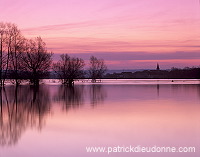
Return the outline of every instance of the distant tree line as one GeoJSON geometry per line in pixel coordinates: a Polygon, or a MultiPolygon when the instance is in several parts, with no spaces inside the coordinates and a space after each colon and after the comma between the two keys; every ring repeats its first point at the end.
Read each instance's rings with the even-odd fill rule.
{"type": "MultiPolygon", "coordinates": [[[[84,60],[80,58],[75,57],[71,57],[66,54],[61,54],[59,62],[53,63],[52,57],[53,53],[48,51],[44,42],[41,37],[37,37],[34,39],[26,39],[16,25],[11,23],[6,23],[0,22],[0,85],[4,86],[6,79],[10,79],[14,84],[18,85],[24,80],[28,80],[31,84],[38,85],[42,78],[48,78],[49,73],[51,69],[57,74],[62,83],[70,86],[74,84],[75,79],[83,78],[85,74],[84,68],[85,64],[84,60]]],[[[102,78],[107,68],[103,60],[92,56],[90,59],[90,63],[88,71],[88,77],[93,79],[92,80],[94,83],[97,79],[102,78]]]]}
{"type": "Polygon", "coordinates": [[[186,67],[182,69],[173,67],[169,70],[147,70],[132,72],[125,72],[109,74],[106,74],[104,78],[106,78],[113,79],[111,78],[120,79],[200,79],[200,67],[191,67],[193,68],[186,67]]]}

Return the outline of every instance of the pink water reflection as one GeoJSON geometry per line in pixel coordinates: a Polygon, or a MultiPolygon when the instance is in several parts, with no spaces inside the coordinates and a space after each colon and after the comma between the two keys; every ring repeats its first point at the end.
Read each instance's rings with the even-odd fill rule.
{"type": "Polygon", "coordinates": [[[200,121],[200,104],[200,89],[199,85],[123,85],[103,85],[97,88],[89,85],[76,87],[73,91],[76,97],[82,97],[77,100],[73,99],[73,95],[69,94],[67,90],[63,96],[60,87],[56,86],[49,86],[48,89],[50,94],[51,104],[51,109],[46,118],[44,127],[39,131],[31,127],[27,128],[16,145],[9,147],[0,147],[0,156],[39,157],[37,156],[52,157],[57,156],[61,157],[68,156],[108,156],[107,154],[101,153],[86,153],[85,146],[136,146],[138,145],[145,146],[190,146],[196,147],[196,153],[120,153],[114,153],[109,156],[142,156],[187,157],[196,157],[200,155],[199,149],[200,143],[200,121]],[[98,94],[102,97],[94,99],[94,95],[98,88],[98,94]],[[96,102],[94,107],[93,102],[96,102]]]}

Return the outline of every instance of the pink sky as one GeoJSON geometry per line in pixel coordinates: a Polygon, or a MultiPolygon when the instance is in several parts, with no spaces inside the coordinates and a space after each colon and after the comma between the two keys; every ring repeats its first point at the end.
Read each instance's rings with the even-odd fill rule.
{"type": "Polygon", "coordinates": [[[105,59],[110,69],[124,69],[147,68],[155,68],[157,61],[164,68],[169,68],[173,66],[181,67],[190,66],[200,66],[200,7],[199,0],[0,0],[0,21],[16,23],[22,31],[25,36],[29,38],[40,36],[44,39],[49,49],[55,53],[69,53],[79,57],[80,53],[97,55],[105,59]],[[126,60],[118,58],[114,59],[111,57],[124,55],[128,55],[126,60]],[[139,51],[141,53],[138,59],[133,58],[135,53],[138,56],[139,51]],[[183,56],[188,53],[189,58],[183,56]],[[163,53],[167,57],[163,58],[163,53]]]}

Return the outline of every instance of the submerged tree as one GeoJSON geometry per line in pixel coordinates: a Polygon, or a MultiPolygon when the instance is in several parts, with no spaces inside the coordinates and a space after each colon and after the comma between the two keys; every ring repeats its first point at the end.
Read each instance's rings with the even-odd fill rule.
{"type": "Polygon", "coordinates": [[[60,60],[56,63],[53,64],[53,69],[57,74],[63,85],[64,84],[71,86],[74,84],[74,80],[77,79],[82,78],[84,73],[83,70],[83,68],[85,64],[83,59],[74,57],[70,57],[68,54],[63,54],[60,56],[60,60]]]}
{"type": "Polygon", "coordinates": [[[5,24],[1,22],[0,25],[0,86],[4,85],[3,84],[3,74],[4,60],[3,58],[4,46],[6,34],[6,25],[5,24]]]}
{"type": "Polygon", "coordinates": [[[62,84],[67,84],[68,82],[68,70],[70,59],[70,58],[67,54],[64,54],[60,55],[60,60],[56,63],[53,64],[53,69],[58,76],[62,84]]]}
{"type": "Polygon", "coordinates": [[[11,47],[11,43],[12,39],[11,34],[12,26],[15,24],[7,23],[0,22],[0,78],[1,86],[3,86],[6,78],[7,76],[7,72],[9,67],[10,57],[11,47]]]}
{"type": "Polygon", "coordinates": [[[0,82],[1,86],[3,86],[5,81],[5,79],[9,78],[15,81],[11,81],[17,85],[20,84],[22,76],[21,73],[22,69],[23,71],[22,58],[22,52],[24,51],[25,45],[25,39],[22,35],[21,32],[15,24],[11,23],[6,23],[0,22],[0,82]]]}
{"type": "Polygon", "coordinates": [[[92,56],[90,58],[90,62],[89,75],[92,80],[92,82],[96,82],[96,79],[101,79],[105,73],[107,69],[107,66],[105,64],[103,59],[97,59],[96,57],[92,56]]]}
{"type": "Polygon", "coordinates": [[[46,47],[45,46],[45,41],[44,43],[41,37],[38,37],[34,40],[27,40],[25,50],[22,56],[23,62],[22,62],[24,69],[24,71],[28,72],[28,77],[30,81],[31,84],[38,85],[41,78],[43,78],[49,74],[48,70],[50,69],[52,61],[52,53],[50,53],[48,52],[46,47]]]}
{"type": "MultiPolygon", "coordinates": [[[[15,24],[10,23],[6,23],[0,22],[0,86],[4,85],[5,79],[11,79],[16,85],[20,84],[22,79],[29,79],[30,83],[38,86],[40,79],[46,78],[49,73],[49,70],[51,66],[52,60],[52,53],[48,53],[46,46],[41,37],[31,40],[29,40],[22,36],[21,32],[15,24]]],[[[58,62],[53,65],[53,69],[57,74],[62,83],[71,86],[74,84],[75,79],[83,78],[84,74],[83,68],[85,64],[83,59],[75,57],[71,57],[66,54],[63,54],[58,62]]],[[[101,79],[107,68],[103,60],[92,56],[90,59],[90,65],[89,74],[93,82],[96,82],[96,79],[101,79]]]]}
{"type": "Polygon", "coordinates": [[[9,64],[10,77],[15,81],[13,82],[17,85],[21,83],[21,77],[22,79],[21,73],[23,69],[22,61],[23,63],[22,56],[22,52],[24,51],[25,45],[25,38],[22,36],[20,31],[15,24],[11,24],[10,27],[8,36],[9,36],[8,44],[9,46],[9,64]]]}

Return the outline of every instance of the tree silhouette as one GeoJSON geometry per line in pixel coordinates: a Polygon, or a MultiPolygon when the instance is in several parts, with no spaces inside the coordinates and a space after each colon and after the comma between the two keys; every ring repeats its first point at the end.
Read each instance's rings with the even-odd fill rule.
{"type": "Polygon", "coordinates": [[[1,22],[0,25],[0,82],[1,86],[4,86],[5,78],[6,80],[7,72],[9,67],[9,63],[11,47],[11,43],[12,39],[11,34],[11,30],[14,25],[14,24],[9,23],[5,23],[1,22]]]}
{"type": "Polygon", "coordinates": [[[5,24],[1,22],[0,25],[0,86],[4,85],[3,84],[3,73],[2,75],[4,64],[3,56],[4,48],[3,50],[4,46],[3,48],[5,42],[6,30],[6,25],[5,24]]]}
{"type": "Polygon", "coordinates": [[[9,38],[10,52],[9,65],[10,77],[14,79],[14,80],[13,84],[14,82],[17,86],[18,85],[21,83],[21,77],[22,79],[21,73],[23,69],[22,62],[23,62],[22,57],[22,53],[24,49],[25,45],[25,39],[21,34],[20,30],[18,29],[16,25],[12,24],[9,31],[9,38]]]}
{"type": "Polygon", "coordinates": [[[84,73],[83,70],[83,68],[85,64],[82,58],[71,57],[67,54],[63,54],[60,56],[60,60],[56,63],[53,64],[53,69],[57,74],[62,83],[63,84],[71,86],[74,84],[74,80],[77,79],[82,78],[84,73]]]}
{"type": "Polygon", "coordinates": [[[103,59],[97,59],[96,57],[92,56],[90,58],[90,62],[89,75],[92,80],[92,82],[96,82],[97,79],[101,79],[105,73],[107,69],[106,65],[105,64],[103,59]]]}
{"type": "Polygon", "coordinates": [[[23,62],[22,62],[24,69],[24,71],[28,72],[28,76],[31,84],[38,85],[41,78],[42,78],[47,75],[48,75],[48,70],[50,69],[52,61],[52,53],[49,53],[46,48],[45,45],[45,41],[44,43],[41,37],[38,37],[34,40],[27,40],[25,51],[22,55],[23,62]]]}

